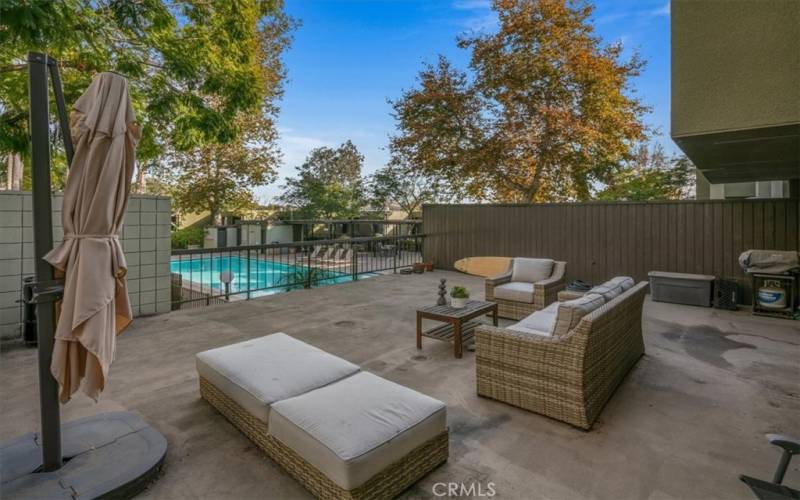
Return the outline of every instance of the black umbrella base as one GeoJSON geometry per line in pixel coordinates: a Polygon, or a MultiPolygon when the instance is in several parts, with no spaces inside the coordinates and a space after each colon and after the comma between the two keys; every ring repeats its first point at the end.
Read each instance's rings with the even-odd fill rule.
{"type": "Polygon", "coordinates": [[[3,498],[43,498],[52,499],[129,498],[144,490],[156,477],[165,457],[167,443],[165,438],[135,413],[125,412],[109,412],[73,421],[62,426],[62,445],[64,464],[61,469],[51,472],[40,472],[42,460],[38,433],[30,433],[0,444],[0,488],[3,498]]]}

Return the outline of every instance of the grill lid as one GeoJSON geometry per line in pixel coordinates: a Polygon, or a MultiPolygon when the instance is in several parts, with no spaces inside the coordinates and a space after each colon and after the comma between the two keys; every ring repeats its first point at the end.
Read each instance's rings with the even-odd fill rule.
{"type": "Polygon", "coordinates": [[[797,251],[761,250],[748,250],[739,255],[739,263],[743,270],[748,273],[757,273],[780,274],[792,271],[800,268],[800,263],[797,251]]]}

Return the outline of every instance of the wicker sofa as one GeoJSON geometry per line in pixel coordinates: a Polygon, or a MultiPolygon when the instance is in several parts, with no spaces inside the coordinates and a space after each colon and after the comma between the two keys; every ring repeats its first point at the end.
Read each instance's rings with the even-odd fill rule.
{"type": "Polygon", "coordinates": [[[504,273],[485,279],[485,297],[487,301],[498,303],[498,316],[511,319],[522,319],[556,301],[558,292],[565,288],[565,280],[566,262],[544,259],[514,258],[504,273]]]}
{"type": "Polygon", "coordinates": [[[617,387],[644,352],[642,333],[642,309],[648,285],[645,281],[634,285],[631,278],[630,287],[613,297],[614,292],[590,293],[569,302],[557,303],[532,315],[516,325],[504,328],[481,326],[476,329],[476,365],[478,394],[557,419],[586,430],[590,428],[617,387]],[[550,332],[540,331],[536,323],[552,325],[550,332]]]}

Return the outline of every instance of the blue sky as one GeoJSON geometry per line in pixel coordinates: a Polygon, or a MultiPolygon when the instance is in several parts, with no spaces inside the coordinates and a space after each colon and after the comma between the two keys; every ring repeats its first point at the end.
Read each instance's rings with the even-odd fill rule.
{"type": "MultiPolygon", "coordinates": [[[[294,41],[285,58],[288,75],[279,118],[280,146],[284,156],[277,182],[255,190],[263,201],[268,201],[280,193],[280,186],[313,147],[334,146],[351,139],[365,156],[365,173],[372,172],[387,163],[388,136],[394,132],[395,126],[387,100],[399,97],[402,90],[415,86],[415,79],[424,62],[432,62],[442,53],[462,69],[467,67],[469,53],[456,47],[455,39],[458,34],[472,30],[492,31],[497,24],[487,0],[286,0],[286,11],[303,24],[294,34],[294,41]]],[[[676,150],[669,139],[669,0],[597,0],[593,17],[597,32],[605,42],[622,41],[627,51],[637,50],[649,63],[635,83],[639,96],[654,109],[645,120],[662,131],[661,141],[670,152],[676,150]]]]}

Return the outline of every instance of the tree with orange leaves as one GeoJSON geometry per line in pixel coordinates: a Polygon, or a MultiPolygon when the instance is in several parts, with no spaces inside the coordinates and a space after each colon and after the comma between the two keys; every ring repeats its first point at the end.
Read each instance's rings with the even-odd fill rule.
{"type": "Polygon", "coordinates": [[[497,33],[463,36],[458,39],[459,47],[471,50],[470,74],[455,69],[444,56],[435,64],[428,64],[418,75],[418,87],[404,92],[399,100],[392,102],[399,133],[391,138],[390,149],[394,155],[406,157],[415,168],[428,175],[440,176],[471,198],[525,203],[591,199],[594,184],[610,183],[625,161],[630,159],[635,146],[646,138],[648,131],[641,119],[648,109],[634,94],[630,80],[638,75],[644,63],[637,55],[623,60],[621,43],[604,46],[590,23],[591,5],[567,0],[493,0],[493,9],[500,19],[497,33]]]}

